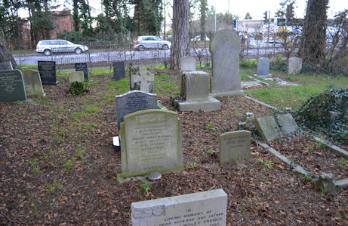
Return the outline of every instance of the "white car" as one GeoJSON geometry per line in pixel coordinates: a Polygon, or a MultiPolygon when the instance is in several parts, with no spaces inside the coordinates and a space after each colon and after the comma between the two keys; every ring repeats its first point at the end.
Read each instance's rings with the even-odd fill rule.
{"type": "MultiPolygon", "coordinates": [[[[190,40],[192,41],[201,41],[201,35],[197,35],[199,36],[195,36],[195,37],[190,40]]],[[[210,40],[205,34],[205,37],[203,37],[203,41],[210,41],[210,40]]]]}
{"type": "Polygon", "coordinates": [[[39,41],[36,48],[36,52],[38,53],[42,53],[47,56],[51,55],[53,53],[64,53],[73,52],[77,54],[80,54],[84,52],[88,51],[88,47],[84,45],[75,44],[69,41],[57,39],[55,40],[43,40],[39,41]]]}
{"type": "Polygon", "coordinates": [[[169,41],[163,40],[159,37],[157,36],[139,36],[135,42],[133,46],[135,50],[136,49],[140,51],[147,49],[161,49],[166,50],[170,49],[171,45],[171,44],[169,41]]]}

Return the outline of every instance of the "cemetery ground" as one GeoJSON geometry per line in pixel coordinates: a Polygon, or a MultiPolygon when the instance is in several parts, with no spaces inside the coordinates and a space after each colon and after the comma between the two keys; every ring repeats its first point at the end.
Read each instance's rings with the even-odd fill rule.
{"type": "MultiPolygon", "coordinates": [[[[82,96],[72,96],[68,94],[67,70],[60,72],[58,78],[60,83],[56,86],[44,86],[46,98],[32,98],[26,103],[21,102],[9,104],[0,103],[0,150],[5,150],[0,152],[0,224],[92,224],[129,225],[131,202],[179,195],[219,188],[223,188],[228,195],[227,225],[266,225],[270,224],[297,225],[348,225],[348,189],[339,189],[334,195],[326,194],[316,189],[310,179],[295,173],[285,164],[255,144],[252,145],[252,158],[236,165],[220,167],[218,157],[218,138],[221,133],[238,130],[238,122],[243,121],[246,112],[253,112],[257,117],[272,114],[271,110],[242,96],[219,98],[222,103],[222,110],[208,113],[179,113],[183,136],[183,148],[185,168],[183,172],[164,174],[161,180],[154,182],[136,180],[118,184],[117,175],[121,170],[121,154],[112,147],[112,137],[118,134],[116,123],[115,96],[128,91],[128,80],[112,81],[110,68],[91,69],[90,92],[82,96]]],[[[288,76],[278,71],[271,71],[275,75],[298,83],[302,86],[282,87],[273,84],[269,87],[247,90],[246,94],[253,96],[277,107],[291,107],[296,110],[307,98],[328,88],[348,86],[348,77],[328,78],[324,75],[316,76],[308,74],[288,76]]],[[[334,154],[321,145],[305,137],[296,137],[272,143],[280,152],[314,172],[330,170],[339,178],[348,178],[348,161],[334,154]]],[[[179,95],[178,76],[160,66],[150,67],[155,73],[155,91],[164,106],[172,110],[171,97],[179,95]]],[[[255,72],[255,67],[241,67],[242,80],[248,80],[255,72]]]]}

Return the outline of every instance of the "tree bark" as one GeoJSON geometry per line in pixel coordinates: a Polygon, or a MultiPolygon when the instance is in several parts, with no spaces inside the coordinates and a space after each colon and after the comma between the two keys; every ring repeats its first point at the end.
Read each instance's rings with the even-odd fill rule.
{"type": "Polygon", "coordinates": [[[183,56],[185,56],[188,50],[189,40],[189,0],[174,0],[173,11],[173,42],[171,50],[171,69],[176,70],[180,70],[180,61],[183,56]]]}
{"type": "Polygon", "coordinates": [[[13,68],[17,68],[17,64],[11,53],[6,47],[6,43],[4,35],[2,31],[0,31],[0,62],[11,61],[13,68]]]}

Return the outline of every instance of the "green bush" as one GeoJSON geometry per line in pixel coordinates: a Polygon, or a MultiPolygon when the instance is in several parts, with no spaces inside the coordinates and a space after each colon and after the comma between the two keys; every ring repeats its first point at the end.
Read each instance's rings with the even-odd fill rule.
{"type": "Polygon", "coordinates": [[[287,72],[287,67],[288,67],[286,58],[281,55],[277,55],[276,57],[272,59],[270,67],[273,70],[277,70],[285,72],[287,72]]]}
{"type": "Polygon", "coordinates": [[[240,67],[247,68],[256,68],[257,66],[257,60],[255,59],[244,59],[246,60],[241,60],[240,63],[240,67]]]}
{"type": "Polygon", "coordinates": [[[77,82],[74,82],[70,84],[69,93],[75,96],[78,96],[88,92],[89,90],[89,89],[86,83],[79,82],[75,81],[77,82]]]}

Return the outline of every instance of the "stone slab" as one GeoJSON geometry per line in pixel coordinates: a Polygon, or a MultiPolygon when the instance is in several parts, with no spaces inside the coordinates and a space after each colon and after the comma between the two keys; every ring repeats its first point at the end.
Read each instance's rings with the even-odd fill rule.
{"type": "Polygon", "coordinates": [[[251,155],[251,151],[250,147],[251,143],[251,132],[249,131],[242,130],[240,131],[228,132],[221,135],[220,134],[219,141],[219,159],[221,164],[228,163],[234,163],[242,160],[249,159],[251,155]]]}
{"type": "Polygon", "coordinates": [[[221,102],[213,97],[207,97],[206,99],[202,100],[193,100],[181,102],[177,102],[177,103],[179,106],[179,111],[186,112],[197,112],[201,111],[206,112],[216,111],[221,109],[221,102]]]}
{"type": "Polygon", "coordinates": [[[131,74],[130,79],[130,89],[133,90],[138,90],[143,91],[149,93],[153,93],[154,91],[154,87],[155,79],[154,74],[142,67],[140,67],[135,74],[131,74]]]}
{"type": "Polygon", "coordinates": [[[291,57],[289,58],[288,67],[288,74],[298,74],[300,73],[302,69],[302,65],[303,63],[302,58],[295,57],[291,57]]]}
{"type": "Polygon", "coordinates": [[[84,80],[87,81],[89,80],[89,72],[87,63],[75,63],[75,71],[82,71],[84,75],[84,80]]]}
{"type": "Polygon", "coordinates": [[[41,80],[43,85],[55,85],[57,84],[56,75],[56,63],[53,61],[38,61],[38,70],[40,74],[41,80]]]}
{"type": "Polygon", "coordinates": [[[183,168],[182,143],[182,139],[180,122],[177,113],[164,110],[145,110],[129,114],[124,117],[124,120],[121,124],[120,134],[121,146],[121,163],[122,173],[117,175],[120,181],[122,178],[134,176],[145,175],[149,173],[156,172],[164,173],[167,172],[180,170],[183,168]]]}
{"type": "Polygon", "coordinates": [[[201,71],[187,71],[183,73],[182,78],[183,79],[182,84],[181,91],[183,99],[187,100],[187,101],[203,99],[203,100],[208,98],[210,91],[210,77],[207,72],[201,71]]]}
{"type": "Polygon", "coordinates": [[[180,67],[181,71],[185,72],[186,71],[196,71],[196,61],[195,57],[189,56],[184,56],[183,58],[182,56],[180,63],[180,67]]]}
{"type": "Polygon", "coordinates": [[[45,96],[45,93],[42,84],[39,72],[35,70],[25,70],[23,71],[23,75],[25,86],[26,92],[28,96],[32,96],[41,97],[45,96]]]}
{"type": "Polygon", "coordinates": [[[262,76],[269,76],[270,74],[270,61],[269,59],[265,57],[261,57],[258,62],[257,67],[257,75],[262,76]]]}
{"type": "Polygon", "coordinates": [[[159,109],[159,108],[157,100],[157,96],[154,94],[147,93],[142,91],[134,90],[136,91],[130,91],[121,95],[117,96],[116,97],[116,102],[117,122],[118,128],[120,128],[120,124],[123,120],[124,116],[128,114],[143,110],[152,109],[159,109]]]}
{"type": "Polygon", "coordinates": [[[280,114],[276,115],[276,118],[278,123],[281,130],[284,135],[289,135],[295,133],[299,128],[296,122],[292,116],[292,115],[288,113],[286,114],[280,114]]]}
{"type": "Polygon", "coordinates": [[[9,70],[7,71],[0,71],[0,102],[6,102],[25,101],[27,98],[22,72],[18,70],[9,70]]]}
{"type": "Polygon", "coordinates": [[[11,62],[10,61],[6,61],[4,62],[0,62],[0,70],[7,70],[5,71],[9,70],[13,70],[13,67],[11,62]]]}
{"type": "Polygon", "coordinates": [[[256,118],[255,122],[256,121],[255,125],[258,131],[262,137],[264,139],[268,142],[272,141],[281,137],[282,135],[281,131],[274,117],[272,116],[266,116],[268,117],[256,118]]]}
{"type": "Polygon", "coordinates": [[[82,71],[74,71],[70,73],[68,78],[69,82],[69,83],[78,82],[83,83],[85,80],[84,72],[82,71]]]}
{"type": "Polygon", "coordinates": [[[221,189],[214,190],[189,194],[146,201],[132,203],[131,208],[132,213],[131,216],[132,225],[135,226],[210,226],[226,226],[227,206],[227,194],[221,189]]]}
{"type": "Polygon", "coordinates": [[[126,75],[125,68],[125,62],[123,61],[119,62],[113,62],[113,79],[115,80],[119,80],[124,79],[126,75]]]}

